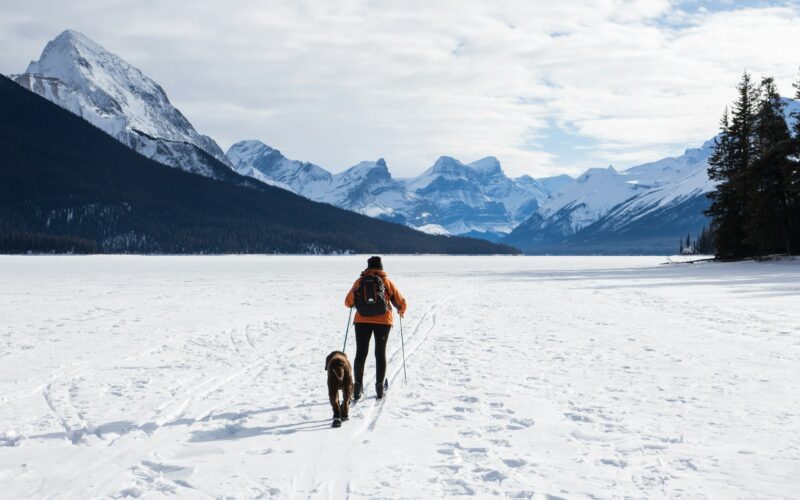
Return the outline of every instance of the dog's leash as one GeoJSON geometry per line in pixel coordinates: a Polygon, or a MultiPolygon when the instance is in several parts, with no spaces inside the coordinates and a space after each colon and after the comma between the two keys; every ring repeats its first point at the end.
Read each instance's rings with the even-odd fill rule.
{"type": "Polygon", "coordinates": [[[350,322],[352,315],[353,307],[351,307],[349,313],[347,323],[346,330],[342,352],[346,352],[346,347],[349,330],[350,322]]]}

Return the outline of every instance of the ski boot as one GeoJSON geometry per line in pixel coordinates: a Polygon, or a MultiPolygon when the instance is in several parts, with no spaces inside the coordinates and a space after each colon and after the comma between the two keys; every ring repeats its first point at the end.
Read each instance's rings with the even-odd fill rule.
{"type": "Polygon", "coordinates": [[[376,383],[376,399],[381,400],[384,396],[384,394],[387,389],[388,391],[388,380],[385,379],[383,383],[376,383]]]}
{"type": "Polygon", "coordinates": [[[353,402],[356,402],[362,397],[363,393],[363,387],[361,383],[354,383],[353,393],[352,398],[353,402]]]}

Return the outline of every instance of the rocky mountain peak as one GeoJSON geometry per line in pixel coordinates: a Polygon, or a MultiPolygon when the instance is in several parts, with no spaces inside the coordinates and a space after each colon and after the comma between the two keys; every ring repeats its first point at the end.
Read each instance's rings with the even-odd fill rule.
{"type": "Polygon", "coordinates": [[[187,149],[187,145],[196,146],[229,167],[229,161],[217,144],[207,136],[200,135],[182,113],[172,105],[163,89],[154,81],[143,74],[140,70],[84,35],[74,30],[66,30],[47,43],[39,59],[30,63],[25,74],[13,77],[16,82],[91,122],[130,147],[160,162],[190,171],[209,171],[192,164],[197,162],[197,156],[187,149]]]}
{"type": "Polygon", "coordinates": [[[502,169],[502,167],[498,159],[493,156],[488,156],[469,164],[478,174],[483,176],[498,175],[505,175],[502,169]]]}

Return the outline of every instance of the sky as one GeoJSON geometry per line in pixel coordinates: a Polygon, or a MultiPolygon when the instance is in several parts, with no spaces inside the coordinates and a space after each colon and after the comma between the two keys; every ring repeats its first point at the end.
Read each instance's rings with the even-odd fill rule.
{"type": "Polygon", "coordinates": [[[490,155],[499,158],[507,175],[578,175],[587,168],[612,165],[620,169],[682,153],[688,147],[697,147],[717,133],[719,117],[735,96],[735,87],[745,68],[757,78],[774,75],[783,94],[791,97],[800,64],[800,4],[796,1],[612,0],[541,1],[429,0],[393,1],[359,0],[320,1],[210,0],[140,0],[133,2],[114,0],[3,0],[0,26],[0,74],[20,73],[39,56],[46,43],[65,29],[76,29],[137,67],[163,87],[170,99],[200,132],[211,136],[225,149],[238,140],[258,139],[280,150],[289,158],[313,162],[336,173],[361,161],[385,158],[394,177],[417,176],[443,154],[468,162],[490,155]]]}

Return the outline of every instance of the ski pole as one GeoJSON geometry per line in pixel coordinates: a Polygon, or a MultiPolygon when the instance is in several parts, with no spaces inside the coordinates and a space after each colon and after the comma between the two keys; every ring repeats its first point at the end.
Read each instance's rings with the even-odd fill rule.
{"type": "Polygon", "coordinates": [[[405,358],[404,343],[403,327],[402,316],[399,316],[400,320],[401,336],[401,344],[403,359],[404,379],[404,383],[407,383],[406,362],[405,358]]]}
{"type": "Polygon", "coordinates": [[[343,347],[342,352],[346,352],[347,337],[348,337],[350,322],[352,315],[353,306],[352,308],[351,306],[349,313],[347,323],[346,330],[343,347]]]}

